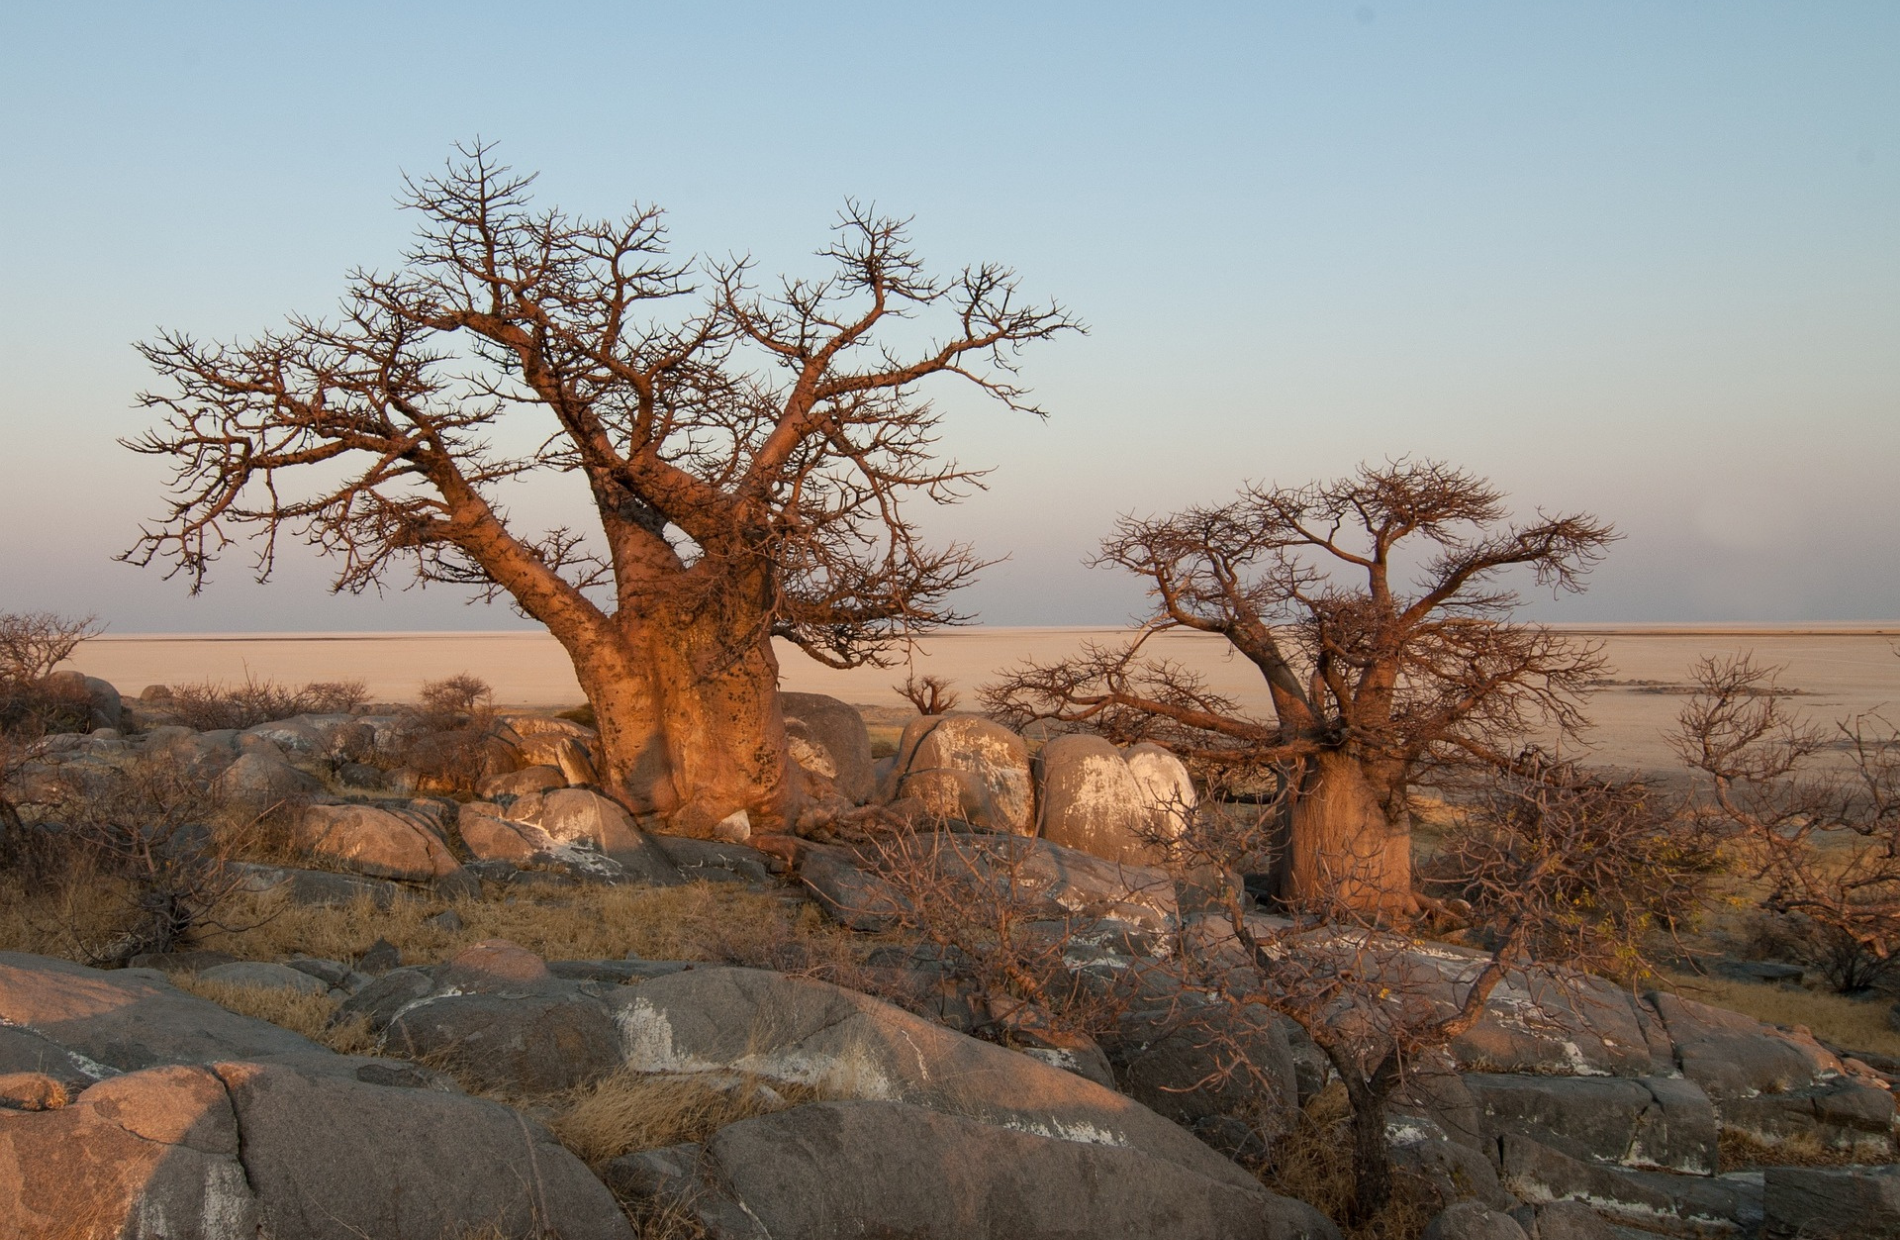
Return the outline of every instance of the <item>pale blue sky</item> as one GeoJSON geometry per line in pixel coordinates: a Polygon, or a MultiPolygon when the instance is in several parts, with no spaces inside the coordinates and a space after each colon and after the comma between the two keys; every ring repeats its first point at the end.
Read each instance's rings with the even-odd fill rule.
{"type": "Polygon", "coordinates": [[[1629,534],[1584,598],[1534,610],[1561,620],[1866,619],[1900,617],[1900,5],[1893,3],[1438,3],[1011,5],[9,5],[0,11],[0,584],[0,609],[97,610],[117,631],[508,626],[512,617],[440,588],[361,601],[328,597],[322,564],[298,554],[261,590],[234,558],[203,597],[109,560],[160,505],[158,468],[112,445],[144,425],[131,400],[147,379],[130,345],[162,325],[230,337],[333,306],[348,266],[391,264],[411,225],[391,207],[400,171],[434,168],[457,139],[494,138],[517,167],[542,169],[544,197],[585,213],[617,213],[635,198],[664,205],[683,249],[752,252],[766,270],[804,270],[846,195],[914,216],[920,249],[941,264],[999,258],[1088,320],[1093,334],[1032,353],[1027,375],[1054,417],[1042,425],[952,393],[946,449],[997,468],[991,490],[930,524],[1009,560],[964,599],[989,623],[1115,623],[1140,605],[1130,581],[1079,564],[1116,515],[1220,498],[1246,478],[1299,482],[1397,453],[1443,456],[1495,477],[1523,504],[1595,509],[1629,534]]]}

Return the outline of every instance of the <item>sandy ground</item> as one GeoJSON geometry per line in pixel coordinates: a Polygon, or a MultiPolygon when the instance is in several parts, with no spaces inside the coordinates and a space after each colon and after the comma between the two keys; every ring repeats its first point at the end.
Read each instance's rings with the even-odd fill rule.
{"type": "MultiPolygon", "coordinates": [[[[377,700],[411,700],[422,682],[468,670],[489,681],[503,705],[565,707],[583,698],[558,643],[543,633],[228,634],[224,635],[107,635],[84,643],[70,665],[109,680],[130,696],[151,684],[242,680],[247,674],[287,682],[361,677],[377,700]]],[[[1900,723],[1900,624],[1787,628],[1729,626],[1576,628],[1579,638],[1603,642],[1613,670],[1589,706],[1597,725],[1590,739],[1596,760],[1636,768],[1665,769],[1674,764],[1661,738],[1684,702],[1668,689],[1686,682],[1693,661],[1707,654],[1753,652],[1762,661],[1783,666],[1782,683],[1801,692],[1794,702],[1822,722],[1884,707],[1900,723]]],[[[1097,628],[973,628],[937,634],[918,643],[917,672],[949,679],[972,705],[974,689],[1014,662],[1059,658],[1086,641],[1117,642],[1118,630],[1097,628]]],[[[1192,669],[1252,710],[1265,712],[1268,702],[1257,672],[1216,638],[1182,633],[1157,637],[1149,648],[1192,669]]],[[[854,703],[889,707],[902,703],[892,686],[904,678],[904,667],[833,671],[784,646],[780,650],[783,686],[788,690],[826,693],[854,703]]]]}

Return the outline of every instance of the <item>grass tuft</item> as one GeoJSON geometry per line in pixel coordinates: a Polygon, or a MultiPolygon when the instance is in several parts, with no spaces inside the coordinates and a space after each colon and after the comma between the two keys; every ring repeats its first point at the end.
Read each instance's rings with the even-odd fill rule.
{"type": "Polygon", "coordinates": [[[376,1043],[364,1017],[331,1025],[341,1001],[323,995],[305,994],[287,988],[247,986],[180,973],[171,980],[180,989],[221,1006],[240,1015],[266,1021],[305,1036],[341,1054],[374,1054],[376,1043]]]}

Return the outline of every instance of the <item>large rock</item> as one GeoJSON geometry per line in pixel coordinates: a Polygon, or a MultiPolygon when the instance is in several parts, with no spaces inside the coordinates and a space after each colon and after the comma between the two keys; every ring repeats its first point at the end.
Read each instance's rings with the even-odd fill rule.
{"type": "Polygon", "coordinates": [[[396,1089],[256,1062],[144,1069],[90,1087],[71,1106],[42,1112],[0,1111],[0,1233],[23,1240],[109,1235],[135,1240],[356,1240],[364,1236],[449,1236],[478,1234],[518,1240],[558,1234],[568,1240],[631,1240],[631,1231],[606,1189],[540,1126],[499,1104],[428,1090],[396,1089]]]}
{"type": "Polygon", "coordinates": [[[517,750],[524,766],[545,765],[560,768],[560,755],[563,742],[571,742],[591,751],[598,745],[598,735],[594,730],[572,721],[548,716],[517,714],[505,714],[498,718],[504,729],[501,736],[517,750]]]}
{"type": "Polygon", "coordinates": [[[1170,839],[1178,837],[1186,825],[1187,818],[1198,804],[1198,795],[1186,765],[1170,751],[1158,745],[1144,742],[1127,748],[1123,755],[1149,815],[1153,833],[1170,839]]]}
{"type": "Polygon", "coordinates": [[[392,881],[325,871],[234,862],[229,868],[241,889],[255,894],[276,896],[294,904],[312,906],[348,905],[362,899],[380,908],[388,908],[406,889],[392,881]]]}
{"type": "Polygon", "coordinates": [[[1673,1235],[1727,1235],[1751,1233],[1760,1216],[1759,1188],[1745,1179],[1714,1178],[1628,1170],[1575,1159],[1530,1138],[1507,1132],[1499,1141],[1499,1177],[1504,1187],[1522,1200],[1535,1204],[1569,1200],[1583,1202],[1615,1222],[1673,1235]]]}
{"type": "Polygon", "coordinates": [[[692,1206],[712,1240],[825,1240],[844,1235],[906,1237],[912,1240],[965,1240],[969,1237],[1009,1237],[1013,1240],[1151,1240],[1334,1240],[1337,1228],[1309,1207],[1228,1178],[1210,1178],[1126,1147],[1005,1130],[899,1103],[859,1101],[812,1104],[729,1125],[705,1143],[690,1174],[704,1187],[692,1206]]]}
{"type": "Polygon", "coordinates": [[[1848,1156],[1857,1162],[1884,1163],[1894,1160],[1895,1102],[1890,1090],[1849,1077],[1839,1077],[1798,1091],[1725,1099],[1719,1104],[1722,1128],[1744,1133],[1761,1145],[1772,1146],[1792,1140],[1815,1144],[1848,1156]]]}
{"type": "Polygon", "coordinates": [[[917,798],[932,815],[966,821],[982,829],[1019,835],[1034,835],[1034,795],[1027,746],[1022,737],[1004,726],[974,714],[953,713],[939,716],[922,716],[910,722],[902,735],[884,799],[917,798]]]}
{"type": "Polygon", "coordinates": [[[276,1025],[245,1017],[178,990],[156,973],[143,970],[102,971],[55,959],[19,953],[0,953],[0,1018],[13,1025],[27,1027],[82,1059],[81,1064],[104,1065],[93,1074],[108,1075],[107,1070],[130,1071],[163,1064],[202,1064],[232,1059],[276,1059],[299,1062],[334,1061],[339,1071],[347,1062],[314,1042],[276,1025]]]}
{"type": "Polygon", "coordinates": [[[1900,1235],[1900,1166],[1808,1168],[1794,1167],[1769,1168],[1764,1175],[1764,1215],[1762,1233],[1765,1240],[1893,1240],[1900,1235]]]}
{"type": "Polygon", "coordinates": [[[1537,1077],[1472,1073],[1463,1079],[1482,1106],[1488,1133],[1512,1132],[1526,1135],[1576,1158],[1637,1167],[1649,1167],[1707,1176],[1717,1171],[1717,1133],[1715,1111],[1705,1093],[1690,1080],[1664,1078],[1537,1077]]]}
{"type": "Polygon", "coordinates": [[[637,826],[630,813],[616,802],[588,788],[563,788],[522,796],[506,811],[509,819],[538,827],[560,845],[584,841],[623,867],[629,877],[656,885],[676,885],[683,880],[664,852],[637,826]]]}
{"type": "Polygon", "coordinates": [[[213,787],[226,801],[254,812],[266,811],[276,806],[293,802],[321,791],[321,781],[292,767],[276,748],[255,748],[238,756],[214,781],[213,787]]]}
{"type": "Polygon", "coordinates": [[[1744,1015],[1666,993],[1650,995],[1674,1044],[1682,1073],[1718,1101],[1800,1090],[1844,1074],[1840,1060],[1803,1032],[1786,1032],[1744,1015]]]}
{"type": "Polygon", "coordinates": [[[1153,803],[1116,746],[1097,736],[1076,734],[1056,737],[1045,744],[1036,759],[1039,812],[1038,834],[1051,842],[1112,861],[1151,865],[1161,860],[1160,851],[1147,835],[1154,827],[1153,803]]]}
{"type": "Polygon", "coordinates": [[[329,994],[331,986],[313,974],[281,964],[250,961],[238,961],[201,970],[198,974],[200,980],[256,989],[288,990],[298,994],[317,996],[329,994]]]}
{"type": "Polygon", "coordinates": [[[800,766],[830,781],[834,791],[856,805],[870,801],[876,790],[868,729],[856,708],[826,694],[780,693],[779,698],[792,756],[800,766]]]}
{"type": "Polygon", "coordinates": [[[600,1001],[579,992],[577,983],[563,983],[569,993],[522,993],[454,994],[420,999],[403,1006],[388,1024],[384,1044],[390,1052],[423,1060],[452,1072],[477,1091],[529,1097],[551,1094],[590,1082],[613,1071],[620,1063],[620,1044],[614,1024],[600,1001]]]}
{"type": "Polygon", "coordinates": [[[455,872],[461,865],[420,814],[387,810],[364,805],[312,805],[304,810],[297,829],[302,847],[314,856],[357,873],[378,877],[412,881],[429,881],[455,872]]]}
{"type": "Polygon", "coordinates": [[[166,1066],[133,1073],[94,1085],[69,1106],[43,1111],[0,1110],[0,1232],[15,1240],[67,1240],[71,1237],[107,1235],[134,1240],[253,1240],[259,1233],[262,1216],[240,1157],[240,1131],[225,1085],[208,1067],[166,1066]]]}
{"type": "Polygon", "coordinates": [[[1423,1233],[1423,1240],[1527,1240],[1526,1233],[1511,1216],[1476,1202],[1462,1202],[1452,1206],[1436,1217],[1423,1233]]]}
{"type": "Polygon", "coordinates": [[[620,1030],[627,1067],[643,1072],[744,1074],[816,1087],[831,1096],[908,1103],[992,1125],[1067,1140],[1125,1146],[1220,1181],[1245,1186],[1254,1183],[1245,1173],[1172,1123],[1123,1095],[1015,1052],[965,1036],[878,1000],[828,984],[751,969],[702,968],[649,980],[605,996],[620,1030]]]}

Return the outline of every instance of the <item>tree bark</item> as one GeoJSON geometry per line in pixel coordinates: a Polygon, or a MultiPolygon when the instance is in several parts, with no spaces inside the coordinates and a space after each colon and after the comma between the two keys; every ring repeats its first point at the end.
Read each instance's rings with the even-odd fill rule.
{"type": "Polygon", "coordinates": [[[672,832],[706,838],[719,821],[744,809],[755,829],[787,826],[797,813],[798,786],[789,777],[785,730],[777,696],[778,664],[764,623],[736,633],[716,617],[648,615],[643,621],[617,623],[612,635],[589,635],[570,647],[579,681],[595,711],[602,752],[601,777],[608,792],[634,812],[663,815],[672,832]]]}
{"type": "Polygon", "coordinates": [[[1306,759],[1292,802],[1285,850],[1281,858],[1280,896],[1288,905],[1321,911],[1337,907],[1377,915],[1409,915],[1417,910],[1412,888],[1410,823],[1402,808],[1395,823],[1388,814],[1386,801],[1368,777],[1360,760],[1344,750],[1329,750],[1306,759]]]}

